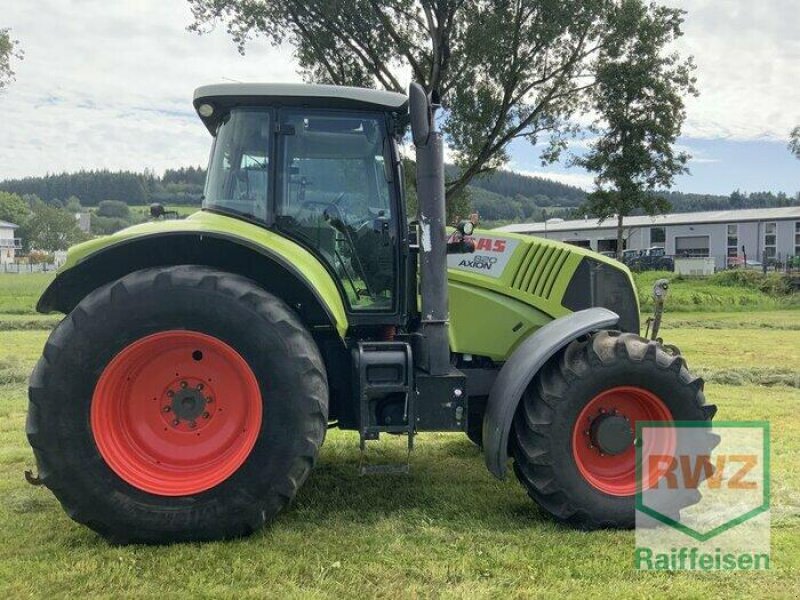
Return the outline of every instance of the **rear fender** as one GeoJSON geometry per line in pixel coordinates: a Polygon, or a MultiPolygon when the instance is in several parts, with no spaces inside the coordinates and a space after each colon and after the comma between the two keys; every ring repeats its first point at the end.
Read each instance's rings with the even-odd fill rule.
{"type": "Polygon", "coordinates": [[[490,472],[500,479],[505,478],[510,431],[516,410],[523,393],[539,370],[560,350],[573,341],[591,332],[612,327],[618,323],[620,316],[609,310],[597,307],[579,311],[556,319],[543,326],[521,343],[501,369],[490,391],[483,423],[483,447],[486,465],[490,472]]]}
{"type": "Polygon", "coordinates": [[[343,337],[348,327],[346,312],[334,282],[325,269],[303,249],[297,245],[289,254],[240,236],[208,231],[166,231],[131,237],[122,237],[88,254],[62,271],[45,291],[37,305],[38,312],[70,312],[83,298],[94,290],[133,271],[154,267],[183,264],[208,266],[247,277],[283,300],[298,312],[304,322],[312,331],[319,328],[332,329],[343,337]]]}

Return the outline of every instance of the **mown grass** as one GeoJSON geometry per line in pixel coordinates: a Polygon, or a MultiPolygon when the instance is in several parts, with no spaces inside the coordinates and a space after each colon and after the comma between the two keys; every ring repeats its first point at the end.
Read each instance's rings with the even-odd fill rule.
{"type": "MultiPolygon", "coordinates": [[[[166,211],[172,211],[177,212],[180,218],[184,218],[200,210],[200,206],[182,205],[168,205],[164,207],[166,211]]],[[[146,205],[133,205],[129,206],[130,211],[139,219],[145,219],[150,217],[150,204],[146,205]]]]}
{"type": "Polygon", "coordinates": [[[7,315],[36,315],[35,306],[41,294],[47,286],[55,277],[55,273],[1,273],[0,278],[0,315],[4,320],[7,315]]]}
{"type": "Polygon", "coordinates": [[[691,312],[695,311],[712,312],[718,311],[723,312],[757,310],[761,311],[800,308],[800,293],[791,293],[786,279],[778,274],[772,273],[765,275],[755,272],[723,272],[707,277],[682,277],[670,272],[651,271],[634,274],[642,311],[651,311],[653,306],[652,288],[656,279],[667,278],[670,282],[667,303],[668,310],[675,312],[691,312]]]}
{"type": "MultiPolygon", "coordinates": [[[[0,275],[0,594],[6,597],[185,597],[464,597],[473,598],[579,596],[652,597],[796,597],[800,584],[800,393],[796,382],[800,371],[800,313],[759,290],[733,290],[754,301],[713,304],[714,312],[687,311],[693,305],[681,303],[681,293],[705,293],[710,283],[694,280],[674,282],[662,333],[665,341],[680,346],[692,369],[707,379],[706,396],[720,407],[719,420],[768,419],[772,425],[772,570],[767,573],[709,574],[687,573],[638,573],[632,567],[633,534],[629,532],[579,532],[556,525],[537,509],[513,478],[499,483],[487,473],[478,450],[459,434],[418,435],[410,476],[357,476],[357,436],[332,430],[323,448],[320,463],[290,509],[270,527],[248,539],[200,545],[189,544],[166,547],[110,547],[89,530],[70,521],[48,490],[27,485],[22,472],[35,465],[24,435],[26,380],[58,316],[35,315],[33,305],[53,275],[0,275]],[[782,310],[752,312],[761,305],[782,310]]],[[[403,460],[401,439],[383,440],[372,459],[403,460]]]]}
{"type": "MultiPolygon", "coordinates": [[[[357,476],[357,435],[346,432],[330,431],[318,466],[290,509],[267,529],[247,539],[207,544],[187,544],[164,547],[112,547],[68,518],[48,490],[27,485],[22,472],[35,464],[24,436],[25,379],[42,349],[48,331],[0,331],[0,584],[4,597],[188,597],[294,598],[407,597],[516,598],[565,596],[658,598],[755,597],[794,598],[800,586],[800,400],[800,389],[784,385],[766,387],[740,381],[738,385],[707,384],[706,395],[720,407],[717,419],[768,419],[772,425],[772,569],[766,573],[641,573],[632,569],[633,536],[632,532],[579,532],[555,524],[537,509],[513,478],[501,483],[490,476],[477,449],[460,434],[423,434],[417,437],[410,476],[357,476]]],[[[800,332],[760,328],[757,324],[774,321],[771,313],[716,314],[717,321],[734,325],[729,328],[674,327],[668,315],[664,331],[665,341],[679,344],[693,369],[716,373],[731,367],[800,369],[800,332]]],[[[372,459],[403,460],[404,452],[400,439],[382,440],[372,459]]],[[[684,314],[684,322],[702,324],[704,315],[684,314]]],[[[797,322],[800,312],[789,311],[779,318],[797,322]]]]}

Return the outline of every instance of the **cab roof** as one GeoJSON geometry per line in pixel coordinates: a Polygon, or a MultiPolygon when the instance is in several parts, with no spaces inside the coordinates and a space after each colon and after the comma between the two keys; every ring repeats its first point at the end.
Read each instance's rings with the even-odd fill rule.
{"type": "Polygon", "coordinates": [[[196,111],[202,104],[210,104],[215,110],[209,117],[199,116],[212,134],[215,134],[220,120],[230,109],[239,106],[255,106],[274,105],[301,106],[317,108],[333,108],[357,110],[376,110],[400,113],[405,112],[408,100],[407,96],[399,93],[365,88],[325,85],[274,83],[227,83],[202,86],[195,90],[193,103],[196,111]]]}

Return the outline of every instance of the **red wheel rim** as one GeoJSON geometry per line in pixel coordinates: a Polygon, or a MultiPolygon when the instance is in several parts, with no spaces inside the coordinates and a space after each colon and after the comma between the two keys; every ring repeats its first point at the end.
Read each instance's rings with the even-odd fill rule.
{"type": "MultiPolygon", "coordinates": [[[[593,397],[578,415],[573,431],[573,454],[578,470],[587,482],[600,491],[615,496],[630,496],[636,492],[636,456],[632,436],[631,443],[624,449],[612,454],[604,452],[596,437],[598,424],[612,416],[619,423],[624,419],[633,436],[636,431],[636,423],[640,421],[653,421],[672,422],[672,414],[660,398],[648,390],[631,386],[622,386],[609,389],[593,397]]],[[[669,429],[648,443],[658,446],[646,449],[648,453],[653,452],[670,455],[674,452],[675,444],[674,434],[669,429]]],[[[657,480],[643,482],[643,487],[647,489],[655,484],[657,480]]]]}
{"type": "Polygon", "coordinates": [[[246,361],[229,345],[214,337],[197,332],[173,330],[149,335],[129,345],[113,358],[101,374],[93,395],[91,407],[91,429],[100,454],[112,470],[127,483],[143,491],[164,496],[181,496],[199,493],[214,487],[232,475],[247,459],[259,435],[262,417],[262,400],[257,380],[246,361]]]}

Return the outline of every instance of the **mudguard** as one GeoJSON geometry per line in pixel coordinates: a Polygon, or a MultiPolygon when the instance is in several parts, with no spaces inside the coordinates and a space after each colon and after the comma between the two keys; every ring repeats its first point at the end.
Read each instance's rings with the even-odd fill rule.
{"type": "Polygon", "coordinates": [[[340,336],[344,336],[349,326],[345,307],[335,281],[319,260],[308,251],[288,238],[258,225],[224,215],[203,211],[183,220],[150,222],[130,227],[112,235],[97,238],[70,248],[66,262],[40,299],[36,309],[40,312],[68,312],[89,292],[134,270],[174,264],[199,264],[231,271],[258,281],[260,277],[270,284],[289,286],[302,291],[325,316],[325,321],[331,324],[340,336]]]}
{"type": "Polygon", "coordinates": [[[490,391],[483,426],[483,447],[486,465],[490,472],[500,479],[504,479],[508,454],[508,442],[513,419],[522,394],[537,373],[552,356],[575,339],[597,330],[613,327],[619,320],[619,315],[607,309],[597,307],[580,311],[558,318],[543,326],[521,343],[501,369],[490,391]]]}

